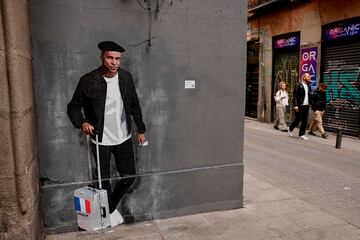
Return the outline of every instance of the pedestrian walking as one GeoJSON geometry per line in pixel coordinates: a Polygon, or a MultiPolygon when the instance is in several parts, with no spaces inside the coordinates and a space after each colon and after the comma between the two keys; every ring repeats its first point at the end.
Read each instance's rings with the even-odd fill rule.
{"type": "Polygon", "coordinates": [[[279,89],[276,93],[274,97],[276,104],[276,118],[273,127],[278,130],[281,130],[282,132],[286,132],[288,128],[288,127],[285,121],[285,114],[286,108],[288,105],[288,93],[286,89],[286,83],[282,80],[279,84],[279,89]]]}
{"type": "Polygon", "coordinates": [[[305,135],[307,124],[309,109],[309,105],[311,102],[311,88],[309,84],[310,82],[311,77],[309,73],[303,73],[301,82],[296,84],[293,95],[293,101],[295,114],[295,118],[294,120],[288,129],[288,132],[289,136],[293,136],[293,129],[298,126],[298,125],[301,121],[301,124],[299,132],[299,138],[303,140],[308,140],[308,139],[305,135]]]}
{"type": "Polygon", "coordinates": [[[81,77],[71,100],[67,107],[67,112],[70,119],[74,126],[81,129],[84,134],[91,136],[93,153],[96,157],[96,152],[94,134],[94,129],[97,132],[99,141],[99,151],[101,167],[101,176],[105,179],[101,184],[107,191],[109,204],[111,227],[123,222],[123,218],[116,208],[122,198],[128,191],[134,182],[135,178],[128,177],[117,182],[112,190],[109,179],[110,177],[110,163],[111,155],[114,156],[116,168],[121,177],[135,175],[135,164],[132,140],[131,139],[131,117],[133,118],[138,131],[137,140],[139,144],[144,144],[145,140],[145,127],[137,94],[135,88],[132,76],[128,71],[120,68],[121,54],[126,50],[116,43],[109,41],[98,43],[98,48],[102,51],[100,56],[102,63],[100,67],[88,73],[81,77]]]}
{"type": "Polygon", "coordinates": [[[318,88],[316,92],[313,94],[311,107],[314,113],[313,116],[312,120],[310,124],[310,129],[309,134],[311,135],[315,135],[314,131],[319,130],[323,138],[328,138],[328,136],[325,131],[322,124],[322,120],[326,106],[326,84],[322,83],[320,83],[318,88]]]}

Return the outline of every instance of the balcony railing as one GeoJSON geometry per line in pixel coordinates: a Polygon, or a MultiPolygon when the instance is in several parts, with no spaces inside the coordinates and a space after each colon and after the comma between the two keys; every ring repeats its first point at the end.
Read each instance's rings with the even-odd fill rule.
{"type": "Polygon", "coordinates": [[[265,3],[272,1],[273,0],[248,0],[248,9],[252,9],[265,3]]]}
{"type": "Polygon", "coordinates": [[[257,14],[265,14],[277,9],[284,8],[286,8],[294,6],[299,3],[310,1],[308,0],[248,0],[248,13],[251,13],[252,15],[257,14]]]}

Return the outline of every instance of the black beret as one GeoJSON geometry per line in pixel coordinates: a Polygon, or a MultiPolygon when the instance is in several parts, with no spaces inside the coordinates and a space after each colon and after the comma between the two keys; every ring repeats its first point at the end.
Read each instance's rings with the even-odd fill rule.
{"type": "Polygon", "coordinates": [[[98,48],[102,51],[111,51],[122,52],[120,53],[125,52],[125,49],[116,43],[111,41],[103,41],[98,44],[98,48]]]}

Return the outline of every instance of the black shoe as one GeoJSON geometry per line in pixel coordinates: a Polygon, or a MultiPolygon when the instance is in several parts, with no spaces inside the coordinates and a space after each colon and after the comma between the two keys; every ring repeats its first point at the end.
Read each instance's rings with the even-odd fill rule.
{"type": "Polygon", "coordinates": [[[316,136],[316,134],[311,131],[309,131],[308,134],[314,136],[316,136]]]}
{"type": "Polygon", "coordinates": [[[280,131],[282,132],[288,132],[288,130],[287,129],[283,129],[283,130],[280,131]]]}
{"type": "Polygon", "coordinates": [[[276,126],[274,126],[273,125],[274,129],[278,130],[280,129],[276,126]]]}
{"type": "Polygon", "coordinates": [[[325,139],[329,138],[327,137],[329,136],[325,133],[321,135],[323,136],[322,137],[325,139]]]}

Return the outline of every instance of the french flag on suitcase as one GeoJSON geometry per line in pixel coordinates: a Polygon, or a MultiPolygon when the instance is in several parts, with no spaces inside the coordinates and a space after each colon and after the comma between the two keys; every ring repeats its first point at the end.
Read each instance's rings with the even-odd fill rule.
{"type": "Polygon", "coordinates": [[[89,214],[91,213],[90,202],[90,200],[84,199],[74,196],[74,199],[75,209],[78,213],[89,214]]]}

